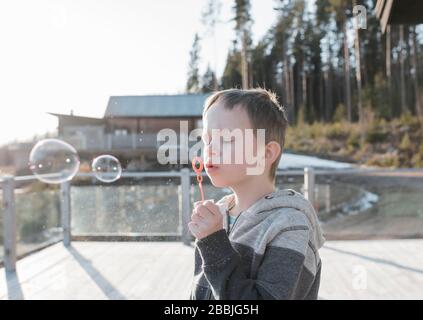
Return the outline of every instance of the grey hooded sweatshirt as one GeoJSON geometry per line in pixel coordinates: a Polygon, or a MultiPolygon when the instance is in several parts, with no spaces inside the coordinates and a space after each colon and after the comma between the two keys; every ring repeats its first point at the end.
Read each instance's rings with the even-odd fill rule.
{"type": "Polygon", "coordinates": [[[233,195],[229,195],[223,198],[217,203],[224,218],[224,228],[200,240],[195,240],[195,271],[190,299],[205,300],[306,299],[317,299],[322,265],[318,250],[323,244],[325,240],[315,212],[311,204],[299,193],[291,189],[285,189],[264,196],[237,217],[230,231],[228,231],[228,213],[227,209],[233,195]]]}

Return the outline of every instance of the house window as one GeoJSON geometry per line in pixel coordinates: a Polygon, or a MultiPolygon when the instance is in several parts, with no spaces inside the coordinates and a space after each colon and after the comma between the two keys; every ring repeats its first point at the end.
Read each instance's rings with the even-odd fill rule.
{"type": "Polygon", "coordinates": [[[115,129],[114,134],[114,135],[119,136],[127,136],[128,134],[128,130],[126,129],[115,129]]]}

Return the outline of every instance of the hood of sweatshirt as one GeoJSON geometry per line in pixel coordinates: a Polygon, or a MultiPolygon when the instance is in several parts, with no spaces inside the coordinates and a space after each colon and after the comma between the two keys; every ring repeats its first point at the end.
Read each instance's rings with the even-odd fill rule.
{"type": "MultiPolygon", "coordinates": [[[[249,218],[247,219],[255,219],[259,223],[264,219],[266,215],[257,213],[273,212],[277,211],[283,214],[284,209],[294,209],[304,214],[312,231],[311,241],[316,249],[318,249],[322,247],[325,241],[323,234],[323,231],[319,222],[316,212],[310,202],[300,193],[292,189],[282,189],[264,196],[256,201],[250,208],[249,208],[240,214],[249,218]]],[[[219,201],[217,203],[224,218],[224,226],[227,230],[227,223],[228,207],[235,196],[233,193],[224,197],[219,201]]]]}

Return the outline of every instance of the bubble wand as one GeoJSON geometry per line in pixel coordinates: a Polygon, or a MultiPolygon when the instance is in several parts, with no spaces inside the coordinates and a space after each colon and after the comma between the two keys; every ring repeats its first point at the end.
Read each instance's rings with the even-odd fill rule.
{"type": "Polygon", "coordinates": [[[203,167],[204,169],[203,161],[201,157],[194,157],[192,161],[192,167],[195,172],[197,176],[197,180],[201,195],[201,199],[203,203],[204,201],[204,194],[202,184],[203,179],[202,175],[203,167]],[[197,163],[200,166],[198,167],[197,168],[197,163]]]}

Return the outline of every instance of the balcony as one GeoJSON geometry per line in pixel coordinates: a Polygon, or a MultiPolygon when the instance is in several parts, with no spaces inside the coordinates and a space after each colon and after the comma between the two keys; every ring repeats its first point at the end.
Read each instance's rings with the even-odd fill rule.
{"type": "Polygon", "coordinates": [[[103,134],[105,135],[89,136],[82,135],[66,136],[61,136],[58,138],[67,142],[75,147],[79,151],[113,151],[111,150],[120,151],[147,149],[155,149],[158,147],[157,136],[156,134],[129,134],[125,135],[103,134]]]}
{"type": "MultiPolygon", "coordinates": [[[[18,183],[35,180],[33,176],[2,178],[0,228],[3,232],[0,243],[0,299],[188,299],[193,272],[193,240],[186,227],[191,211],[191,203],[199,197],[197,188],[193,188],[194,176],[187,168],[179,172],[144,172],[124,173],[123,178],[134,180],[130,185],[105,185],[79,186],[66,182],[58,189],[25,193],[15,187],[18,183]],[[148,184],[144,179],[159,180],[148,184]]],[[[377,232],[360,238],[354,238],[352,233],[339,240],[328,240],[320,252],[323,263],[319,299],[422,299],[423,273],[420,262],[423,258],[423,239],[403,239],[413,234],[409,221],[407,234],[388,234],[376,236],[379,231],[392,232],[394,223],[386,230],[386,218],[394,214],[392,204],[388,208],[381,203],[372,214],[378,219],[377,232]],[[358,239],[350,242],[345,238],[358,239]]],[[[328,214],[342,204],[361,202],[361,191],[355,188],[346,188],[345,179],[357,178],[359,186],[361,179],[379,181],[378,176],[413,176],[420,181],[423,177],[423,171],[355,169],[351,170],[320,171],[304,170],[278,172],[277,187],[303,189],[304,194],[315,206],[327,232],[331,232],[328,214]],[[329,175],[334,181],[328,182],[329,175]]],[[[362,212],[345,217],[349,225],[338,226],[353,232],[361,220],[366,233],[370,227],[362,212]],[[352,225],[350,220],[355,217],[359,218],[352,225]]],[[[222,195],[206,183],[205,190],[207,197],[218,199],[222,195]]],[[[393,220],[403,230],[402,220],[411,219],[399,212],[401,221],[393,220]]],[[[411,192],[407,189],[407,209],[412,207],[411,192]]],[[[392,199],[392,189],[387,188],[381,195],[392,199]]],[[[421,219],[416,217],[412,222],[418,231],[421,219]]],[[[416,210],[421,209],[421,202],[417,201],[416,210]]],[[[342,219],[337,212],[336,220],[342,219]]],[[[420,193],[415,194],[420,199],[420,193]]]]}

